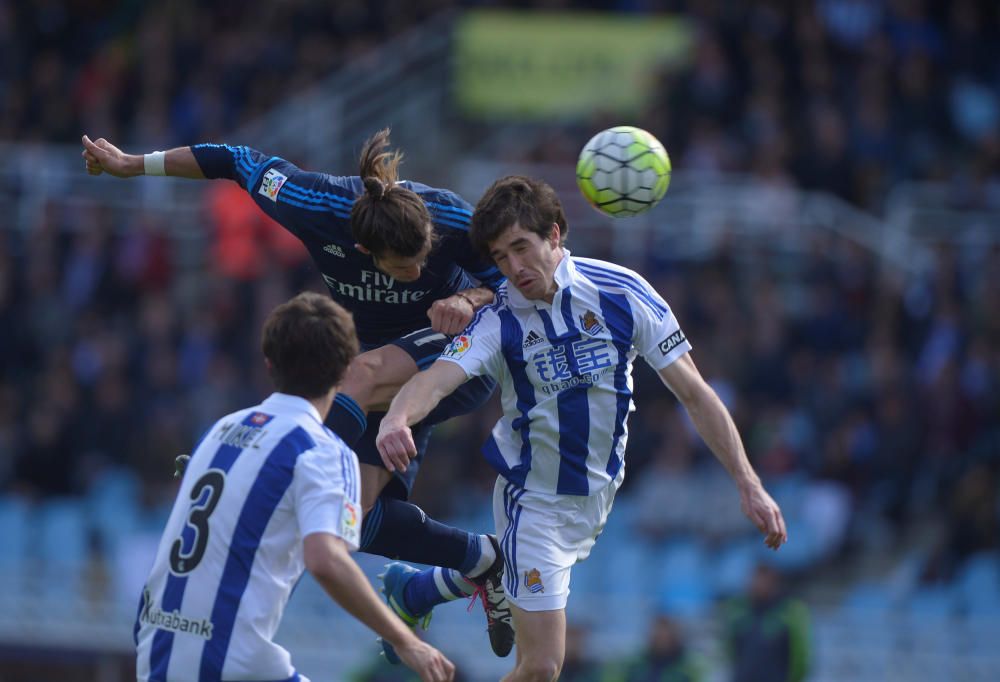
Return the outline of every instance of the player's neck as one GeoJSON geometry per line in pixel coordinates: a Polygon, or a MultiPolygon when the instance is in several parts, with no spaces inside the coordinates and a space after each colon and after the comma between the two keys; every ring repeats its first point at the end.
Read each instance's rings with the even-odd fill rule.
{"type": "Polygon", "coordinates": [[[331,389],[326,395],[315,398],[309,398],[307,399],[318,411],[323,421],[326,420],[336,394],[336,389],[331,389]]]}

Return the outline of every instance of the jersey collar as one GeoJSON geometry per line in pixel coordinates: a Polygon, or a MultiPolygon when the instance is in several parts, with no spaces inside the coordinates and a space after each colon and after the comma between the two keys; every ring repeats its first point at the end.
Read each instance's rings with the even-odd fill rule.
{"type": "MultiPolygon", "coordinates": [[[[557,287],[556,298],[560,291],[570,286],[576,278],[576,269],[573,263],[569,249],[563,247],[563,255],[554,273],[554,279],[557,287]]],[[[512,307],[519,308],[531,308],[541,305],[549,305],[543,301],[530,300],[524,297],[516,287],[508,280],[507,285],[509,302],[512,307]]]]}
{"type": "Polygon", "coordinates": [[[313,404],[304,398],[294,395],[275,392],[265,399],[261,405],[262,409],[286,413],[306,413],[314,417],[321,425],[323,421],[319,412],[313,404]]]}

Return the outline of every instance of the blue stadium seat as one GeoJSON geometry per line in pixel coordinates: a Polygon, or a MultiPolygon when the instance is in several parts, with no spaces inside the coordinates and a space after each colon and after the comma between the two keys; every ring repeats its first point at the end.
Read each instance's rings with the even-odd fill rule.
{"type": "Polygon", "coordinates": [[[971,556],[961,568],[955,582],[955,589],[963,611],[967,613],[984,614],[995,613],[1000,617],[1000,552],[983,552],[971,556]]]}
{"type": "Polygon", "coordinates": [[[870,623],[877,623],[886,621],[895,609],[896,604],[887,585],[881,583],[867,582],[862,582],[856,584],[848,590],[842,603],[841,615],[849,619],[855,619],[870,623]]]}
{"type": "Polygon", "coordinates": [[[83,501],[71,498],[51,499],[41,504],[36,510],[38,530],[34,543],[37,549],[37,557],[48,565],[57,565],[63,567],[79,567],[86,560],[88,549],[88,533],[87,510],[83,501]]]}
{"type": "Polygon", "coordinates": [[[0,538],[4,538],[0,551],[0,573],[6,577],[20,575],[24,568],[28,550],[28,540],[31,534],[29,527],[29,507],[22,499],[12,496],[1,496],[0,501],[0,538]]]}
{"type": "Polygon", "coordinates": [[[657,603],[660,608],[670,613],[682,616],[696,616],[705,614],[711,606],[713,592],[706,552],[699,542],[685,538],[670,542],[659,552],[653,563],[660,572],[657,603]]]}
{"type": "Polygon", "coordinates": [[[88,556],[89,532],[86,506],[83,500],[72,498],[50,499],[35,509],[37,531],[34,537],[35,558],[38,562],[39,570],[32,576],[43,581],[35,584],[35,591],[45,598],[61,600],[67,597],[80,596],[83,586],[86,561],[88,556]]]}
{"type": "Polygon", "coordinates": [[[959,604],[953,591],[944,587],[921,587],[912,593],[904,602],[904,613],[921,620],[932,619],[945,619],[957,613],[959,604]]]}
{"type": "Polygon", "coordinates": [[[91,523],[97,535],[101,548],[110,555],[114,553],[118,544],[126,540],[128,536],[136,530],[139,517],[139,483],[134,473],[123,469],[114,469],[106,472],[97,479],[89,490],[86,502],[91,523]]]}
{"type": "Polygon", "coordinates": [[[716,553],[717,558],[711,563],[714,569],[712,576],[714,594],[721,596],[730,596],[742,593],[749,583],[750,578],[758,561],[759,541],[755,539],[745,539],[731,542],[716,553]]]}

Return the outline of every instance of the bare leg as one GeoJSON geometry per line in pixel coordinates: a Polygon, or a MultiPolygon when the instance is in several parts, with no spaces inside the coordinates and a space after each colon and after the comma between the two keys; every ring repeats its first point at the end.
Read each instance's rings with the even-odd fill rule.
{"type": "Polygon", "coordinates": [[[384,410],[403,384],[419,370],[411,356],[400,348],[390,344],[358,355],[350,365],[339,390],[354,399],[365,412],[384,410]]]}
{"type": "Polygon", "coordinates": [[[502,679],[502,682],[552,682],[558,679],[565,654],[566,626],[565,610],[541,611],[526,611],[511,604],[516,634],[517,661],[514,670],[502,679]]]}
{"type": "MultiPolygon", "coordinates": [[[[349,367],[340,389],[342,393],[350,396],[366,412],[384,410],[403,384],[417,372],[417,367],[411,356],[397,346],[388,345],[363,353],[356,357],[349,367]]],[[[370,511],[384,488],[393,477],[384,467],[372,464],[360,463],[361,478],[362,504],[365,512],[370,511]]]]}

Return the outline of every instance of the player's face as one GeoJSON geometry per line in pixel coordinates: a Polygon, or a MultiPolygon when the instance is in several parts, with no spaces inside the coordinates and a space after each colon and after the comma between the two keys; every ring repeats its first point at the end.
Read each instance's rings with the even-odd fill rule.
{"type": "Polygon", "coordinates": [[[500,270],[525,298],[532,300],[544,300],[551,303],[556,289],[554,274],[562,255],[562,250],[559,244],[559,228],[554,224],[548,236],[544,238],[534,232],[523,229],[517,222],[501,234],[490,246],[490,254],[500,270]]]}
{"type": "Polygon", "coordinates": [[[416,281],[420,277],[430,250],[429,246],[423,251],[414,257],[407,257],[399,256],[390,252],[377,257],[373,255],[373,262],[379,270],[401,282],[409,282],[416,281]]]}

